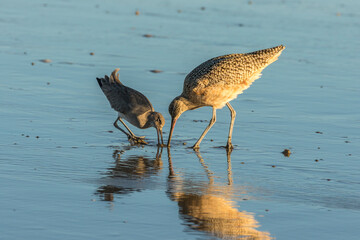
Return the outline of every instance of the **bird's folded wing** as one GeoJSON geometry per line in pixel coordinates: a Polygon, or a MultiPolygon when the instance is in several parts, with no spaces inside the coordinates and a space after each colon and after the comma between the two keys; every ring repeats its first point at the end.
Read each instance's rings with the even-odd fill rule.
{"type": "Polygon", "coordinates": [[[231,54],[218,57],[209,60],[201,64],[187,75],[184,82],[184,92],[191,91],[201,94],[202,90],[208,87],[216,86],[235,85],[241,84],[245,86],[250,86],[252,82],[259,78],[263,69],[273,62],[276,61],[281,52],[285,47],[281,45],[273,48],[266,49],[244,54],[231,54]]]}
{"type": "Polygon", "coordinates": [[[101,88],[108,100],[112,108],[121,113],[126,114],[130,112],[137,112],[139,115],[148,111],[154,111],[154,110],[150,102],[144,95],[137,91],[131,88],[127,87],[122,84],[115,81],[110,81],[106,75],[105,78],[98,79],[99,84],[101,88]]]}

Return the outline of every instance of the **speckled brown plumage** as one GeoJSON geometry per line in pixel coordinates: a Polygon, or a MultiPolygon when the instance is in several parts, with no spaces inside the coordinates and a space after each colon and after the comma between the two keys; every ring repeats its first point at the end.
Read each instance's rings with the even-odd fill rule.
{"type": "Polygon", "coordinates": [[[262,70],[275,61],[286,47],[282,45],[275,47],[248,53],[242,54],[231,54],[213,58],[201,64],[189,73],[184,80],[183,92],[170,103],[169,108],[169,112],[172,118],[172,122],[168,142],[169,147],[173,130],[177,120],[183,112],[205,106],[211,106],[213,109],[213,116],[210,123],[193,147],[194,149],[198,149],[203,137],[216,121],[216,110],[227,105],[231,113],[231,120],[228,140],[227,149],[232,149],[231,138],[234,121],[236,115],[235,111],[231,106],[229,102],[234,99],[246,89],[257,79],[261,76],[262,70]]]}
{"type": "Polygon", "coordinates": [[[285,47],[281,45],[280,46],[243,54],[231,54],[213,58],[201,64],[189,73],[185,78],[182,96],[192,101],[205,106],[213,106],[216,108],[221,108],[228,102],[232,100],[246,89],[257,79],[261,76],[261,71],[270,64],[275,61],[285,47]]]}

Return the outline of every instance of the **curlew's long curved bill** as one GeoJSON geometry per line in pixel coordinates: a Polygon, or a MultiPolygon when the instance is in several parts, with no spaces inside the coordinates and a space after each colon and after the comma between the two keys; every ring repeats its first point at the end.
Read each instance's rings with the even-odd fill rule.
{"type": "Polygon", "coordinates": [[[172,119],[171,124],[171,125],[168,141],[167,146],[170,147],[170,144],[173,132],[177,119],[172,119]]]}

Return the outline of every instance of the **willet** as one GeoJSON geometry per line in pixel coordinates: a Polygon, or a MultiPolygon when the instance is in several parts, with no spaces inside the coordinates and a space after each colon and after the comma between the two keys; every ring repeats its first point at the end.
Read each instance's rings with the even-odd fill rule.
{"type": "Polygon", "coordinates": [[[141,93],[131,88],[124,86],[119,79],[118,68],[113,71],[110,77],[106,76],[103,78],[97,78],[100,87],[109,101],[112,108],[118,112],[118,116],[114,124],[115,127],[127,135],[129,141],[131,141],[136,144],[147,144],[144,140],[144,136],[139,137],[134,135],[134,133],[130,130],[122,119],[126,120],[133,125],[141,129],[145,129],[153,126],[157,130],[158,144],[159,145],[163,144],[163,140],[162,129],[165,123],[164,118],[161,113],[155,112],[153,107],[148,99],[141,93]],[[117,121],[120,121],[124,125],[128,132],[122,129],[118,126],[117,121]],[[161,137],[161,144],[160,141],[159,134],[161,137]]]}
{"type": "Polygon", "coordinates": [[[213,58],[201,64],[189,73],[184,80],[183,92],[170,103],[169,108],[169,112],[172,118],[168,142],[169,148],[173,131],[177,120],[183,112],[206,106],[211,106],[213,110],[210,122],[200,137],[194,145],[193,149],[199,149],[199,145],[206,134],[216,121],[216,109],[220,109],[226,105],[229,109],[231,114],[231,119],[227,144],[226,147],[228,151],[234,148],[231,141],[234,122],[236,113],[229,102],[234,99],[246,89],[257,79],[261,76],[261,71],[270,64],[274,62],[285,48],[282,44],[280,46],[243,54],[230,54],[213,58]]]}

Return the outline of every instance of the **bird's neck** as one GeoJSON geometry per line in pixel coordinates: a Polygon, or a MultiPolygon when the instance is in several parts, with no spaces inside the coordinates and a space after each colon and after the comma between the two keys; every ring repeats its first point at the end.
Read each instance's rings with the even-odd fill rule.
{"type": "Polygon", "coordinates": [[[196,105],[188,99],[188,98],[181,95],[177,97],[179,101],[181,101],[183,104],[183,110],[185,111],[194,109],[200,107],[196,105]]]}
{"type": "Polygon", "coordinates": [[[150,111],[144,114],[144,119],[146,119],[146,123],[145,123],[143,128],[146,128],[153,127],[153,113],[155,112],[150,111]]]}

